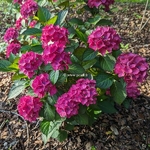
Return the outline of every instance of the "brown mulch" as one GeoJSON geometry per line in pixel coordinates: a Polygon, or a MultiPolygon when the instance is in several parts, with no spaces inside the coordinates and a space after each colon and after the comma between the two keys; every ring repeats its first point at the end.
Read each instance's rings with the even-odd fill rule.
{"type": "MultiPolygon", "coordinates": [[[[25,122],[22,118],[17,115],[16,105],[17,103],[17,99],[13,99],[9,100],[7,98],[9,90],[11,83],[11,73],[0,73],[0,110],[7,110],[0,113],[0,149],[3,150],[64,150],[91,150],[91,147],[94,146],[96,150],[146,150],[150,149],[150,70],[149,75],[146,81],[141,86],[141,95],[137,99],[132,101],[129,109],[117,107],[118,113],[111,115],[103,114],[96,123],[94,123],[92,127],[82,126],[76,126],[72,132],[70,132],[67,140],[61,143],[51,138],[48,143],[44,145],[41,139],[41,134],[38,129],[39,125],[38,122],[31,124],[25,122]]],[[[129,43],[128,51],[133,51],[131,52],[137,53],[147,58],[147,61],[150,65],[150,20],[140,32],[139,28],[141,23],[144,10],[144,5],[137,5],[117,5],[118,10],[117,15],[113,14],[114,29],[117,29],[122,38],[123,43],[125,44],[129,43]]],[[[143,25],[150,16],[150,10],[146,10],[146,14],[143,25]]]]}

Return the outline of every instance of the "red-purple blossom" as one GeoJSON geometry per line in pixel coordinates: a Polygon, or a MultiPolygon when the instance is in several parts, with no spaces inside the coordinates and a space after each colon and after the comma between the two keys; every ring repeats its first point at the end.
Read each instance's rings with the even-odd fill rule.
{"type": "Polygon", "coordinates": [[[64,47],[59,45],[53,44],[52,45],[45,47],[44,51],[43,52],[43,57],[42,55],[44,63],[46,64],[50,63],[52,66],[54,70],[67,70],[69,69],[68,65],[71,64],[70,55],[71,54],[64,51],[64,47]]]}
{"type": "Polygon", "coordinates": [[[39,116],[39,112],[43,104],[42,103],[41,101],[40,103],[40,99],[36,97],[26,96],[24,96],[20,98],[17,108],[19,113],[24,119],[29,121],[32,122],[36,121],[36,120],[39,116]]]}
{"type": "Polygon", "coordinates": [[[22,55],[19,61],[19,67],[20,71],[21,71],[30,78],[35,74],[35,70],[37,70],[42,63],[42,57],[41,55],[31,51],[29,52],[28,52],[22,55]]]}
{"type": "Polygon", "coordinates": [[[79,105],[78,103],[74,101],[74,97],[69,93],[65,93],[59,97],[55,105],[57,113],[62,117],[70,118],[71,117],[78,114],[79,105]]]}
{"type": "Polygon", "coordinates": [[[110,54],[112,51],[113,50],[118,50],[119,48],[119,47],[121,40],[119,36],[113,28],[107,27],[98,27],[89,35],[88,39],[89,47],[94,50],[97,51],[98,51],[103,55],[105,55],[107,50],[110,54]]]}
{"type": "Polygon", "coordinates": [[[46,25],[42,30],[41,40],[42,42],[43,48],[44,48],[52,44],[56,44],[60,46],[63,46],[64,47],[68,41],[68,30],[66,28],[62,27],[61,27],[57,25],[56,26],[51,24],[52,25],[46,25]]]}
{"type": "Polygon", "coordinates": [[[114,0],[88,0],[88,6],[91,8],[96,7],[97,8],[101,5],[103,5],[105,7],[105,11],[109,11],[109,6],[114,3],[114,0]]]}
{"type": "Polygon", "coordinates": [[[126,82],[128,83],[132,81],[138,82],[142,82],[146,79],[147,75],[147,72],[149,67],[147,63],[146,64],[146,59],[137,54],[129,53],[124,53],[120,55],[117,59],[115,66],[114,71],[119,77],[123,77],[125,81],[126,82]]]}
{"type": "Polygon", "coordinates": [[[9,41],[13,40],[17,39],[18,35],[18,30],[17,32],[16,28],[11,27],[7,29],[4,35],[4,41],[7,42],[11,42],[9,41]]]}
{"type": "Polygon", "coordinates": [[[53,85],[49,79],[49,74],[45,73],[44,73],[42,74],[41,74],[35,77],[35,78],[32,83],[32,87],[35,94],[37,94],[38,97],[43,98],[47,92],[51,95],[49,96],[54,96],[52,95],[56,94],[57,90],[55,86],[56,85],[53,85]]]}
{"type": "Polygon", "coordinates": [[[21,4],[21,7],[20,12],[23,18],[27,18],[34,15],[37,11],[38,10],[38,6],[37,2],[36,2],[33,0],[28,0],[24,2],[22,6],[21,4]]]}
{"type": "Polygon", "coordinates": [[[11,53],[16,54],[18,53],[21,47],[21,44],[17,41],[13,41],[7,46],[6,51],[6,56],[8,59],[11,53]]]}

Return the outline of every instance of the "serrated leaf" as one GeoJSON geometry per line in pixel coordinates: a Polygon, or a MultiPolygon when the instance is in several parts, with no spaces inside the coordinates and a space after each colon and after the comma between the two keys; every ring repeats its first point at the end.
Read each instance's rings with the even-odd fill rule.
{"type": "Polygon", "coordinates": [[[41,29],[34,28],[30,28],[26,30],[21,34],[26,35],[41,35],[42,31],[41,29]]]}
{"type": "Polygon", "coordinates": [[[95,81],[96,79],[96,86],[103,89],[107,89],[112,85],[113,81],[113,76],[109,74],[105,73],[102,73],[97,76],[96,77],[95,81]]]}
{"type": "Polygon", "coordinates": [[[36,46],[32,46],[31,49],[32,51],[40,54],[44,51],[43,50],[42,45],[34,45],[36,46]]]}
{"type": "Polygon", "coordinates": [[[48,9],[44,7],[40,7],[39,5],[37,15],[39,19],[39,21],[44,22],[48,21],[50,19],[51,15],[48,9]]]}
{"type": "Polygon", "coordinates": [[[54,71],[54,70],[50,72],[50,80],[54,85],[56,83],[59,77],[59,70],[54,71]]]}
{"type": "Polygon", "coordinates": [[[77,64],[73,63],[75,64],[69,65],[69,70],[67,70],[71,73],[76,74],[82,74],[86,71],[84,69],[81,65],[77,64]]]}
{"type": "Polygon", "coordinates": [[[55,25],[60,25],[61,26],[65,20],[68,13],[68,10],[63,10],[58,13],[58,17],[56,22],[55,25]]]}
{"type": "Polygon", "coordinates": [[[74,30],[76,31],[76,35],[77,35],[79,39],[80,37],[80,40],[86,43],[87,42],[87,38],[86,34],[82,33],[79,29],[74,30]]]}
{"type": "Polygon", "coordinates": [[[58,16],[55,16],[53,17],[46,22],[46,25],[55,24],[55,23],[57,20],[58,16]]]}
{"type": "Polygon", "coordinates": [[[66,139],[68,135],[66,131],[62,130],[60,130],[59,133],[58,137],[57,135],[57,140],[60,142],[62,142],[66,139]]]}
{"type": "Polygon", "coordinates": [[[83,60],[83,55],[86,49],[87,48],[82,47],[78,47],[78,48],[74,50],[73,54],[80,60],[83,60]]]}
{"type": "Polygon", "coordinates": [[[102,112],[110,114],[114,113],[118,112],[117,111],[114,106],[114,102],[113,101],[109,99],[105,99],[105,100],[98,102],[99,109],[103,111],[102,112]]]}
{"type": "Polygon", "coordinates": [[[11,89],[10,90],[8,97],[8,99],[11,99],[17,97],[20,93],[24,91],[26,87],[25,82],[26,84],[26,81],[22,81],[18,80],[16,81],[15,81],[11,89]]]}
{"type": "Polygon", "coordinates": [[[114,57],[108,54],[102,57],[100,57],[100,66],[103,70],[112,72],[114,68],[116,61],[114,57]]]}
{"type": "Polygon", "coordinates": [[[111,26],[113,24],[111,20],[106,19],[102,19],[96,24],[99,26],[106,26],[104,25],[111,26]]]}
{"type": "Polygon", "coordinates": [[[97,55],[98,53],[95,51],[91,49],[86,49],[83,55],[83,60],[85,61],[86,60],[90,60],[94,59],[97,55]]]}
{"type": "Polygon", "coordinates": [[[46,102],[44,105],[43,110],[44,108],[44,118],[49,121],[51,121],[55,119],[55,115],[56,111],[55,113],[55,107],[51,105],[50,105],[46,102]]]}
{"type": "Polygon", "coordinates": [[[50,122],[51,121],[47,121],[45,120],[40,123],[40,128],[41,132],[47,136],[49,132],[50,122]]]}
{"type": "Polygon", "coordinates": [[[12,70],[8,68],[11,64],[12,63],[6,60],[0,60],[0,71],[7,72],[12,70]]]}
{"type": "Polygon", "coordinates": [[[118,104],[122,104],[122,103],[125,99],[127,95],[126,92],[126,85],[124,81],[122,80],[120,81],[114,81],[114,82],[110,89],[111,94],[113,97],[114,101],[118,104]]]}
{"type": "Polygon", "coordinates": [[[89,22],[91,24],[96,25],[101,19],[100,15],[97,15],[93,17],[88,19],[87,22],[89,22]]]}
{"type": "Polygon", "coordinates": [[[83,68],[86,70],[90,68],[96,63],[96,59],[94,59],[92,60],[85,61],[81,64],[83,64],[83,68]]]}
{"type": "Polygon", "coordinates": [[[73,18],[68,21],[72,24],[79,25],[84,25],[84,23],[81,19],[75,18],[73,18]]]}

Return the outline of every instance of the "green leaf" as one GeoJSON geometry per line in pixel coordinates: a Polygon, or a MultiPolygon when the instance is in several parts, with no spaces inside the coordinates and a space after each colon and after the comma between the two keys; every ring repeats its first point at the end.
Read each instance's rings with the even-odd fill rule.
{"type": "Polygon", "coordinates": [[[41,69],[44,71],[48,71],[53,70],[52,66],[49,64],[45,65],[42,65],[41,69]]]}
{"type": "Polygon", "coordinates": [[[96,75],[96,86],[103,89],[107,89],[112,85],[113,81],[113,76],[109,74],[105,73],[101,73],[100,75],[99,73],[97,77],[96,75]]]}
{"type": "Polygon", "coordinates": [[[58,13],[58,17],[56,22],[55,25],[60,25],[61,26],[65,20],[68,13],[68,10],[63,10],[58,13]]]}
{"type": "Polygon", "coordinates": [[[31,46],[29,45],[24,45],[26,46],[22,46],[20,50],[21,52],[25,52],[31,50],[31,46]]]}
{"type": "Polygon", "coordinates": [[[44,108],[43,106],[44,114],[44,118],[49,121],[51,121],[55,119],[55,115],[56,111],[55,113],[55,107],[51,105],[50,106],[47,102],[45,103],[44,104],[44,108]]]}
{"type": "Polygon", "coordinates": [[[100,57],[100,66],[103,70],[112,72],[114,68],[116,61],[114,57],[108,54],[102,57],[100,57]]]}
{"type": "Polygon", "coordinates": [[[122,80],[120,81],[114,81],[114,82],[110,89],[111,95],[112,95],[114,100],[117,104],[121,104],[125,99],[127,95],[126,92],[126,85],[124,81],[122,80]]]}
{"type": "Polygon", "coordinates": [[[43,120],[40,124],[40,128],[41,132],[47,136],[49,132],[50,122],[50,121],[43,120]]]}
{"type": "Polygon", "coordinates": [[[72,125],[68,123],[66,123],[64,129],[65,127],[65,129],[70,131],[74,129],[74,125],[72,125]]]}
{"type": "Polygon", "coordinates": [[[44,144],[46,144],[50,137],[57,138],[59,134],[59,129],[62,123],[65,119],[66,118],[62,118],[62,119],[58,121],[50,122],[50,124],[49,131],[47,136],[44,134],[42,134],[42,138],[44,142],[44,144]]]}
{"type": "Polygon", "coordinates": [[[57,83],[58,84],[62,84],[66,81],[67,77],[67,74],[65,73],[60,73],[57,83]]]}
{"type": "Polygon", "coordinates": [[[82,61],[83,59],[83,55],[86,49],[87,48],[82,47],[78,47],[78,48],[74,50],[73,54],[80,60],[82,61]]]}
{"type": "Polygon", "coordinates": [[[73,74],[83,74],[85,72],[84,68],[80,65],[76,63],[75,63],[71,65],[69,65],[69,70],[68,71],[73,74]]]}
{"type": "Polygon", "coordinates": [[[90,68],[96,63],[96,59],[91,60],[85,61],[82,63],[84,69],[86,70],[90,68]]]}
{"type": "Polygon", "coordinates": [[[15,81],[11,89],[10,90],[8,97],[8,99],[11,99],[16,97],[22,92],[25,90],[26,86],[25,83],[26,85],[26,81],[22,81],[18,80],[16,81],[15,81]]]}
{"type": "Polygon", "coordinates": [[[68,21],[72,24],[79,25],[84,25],[84,23],[81,19],[75,18],[73,18],[68,21]]]}
{"type": "Polygon", "coordinates": [[[129,109],[131,101],[131,99],[127,98],[123,101],[122,105],[123,103],[123,106],[127,109],[129,109]]]}
{"type": "Polygon", "coordinates": [[[113,24],[111,20],[106,19],[102,19],[96,24],[99,26],[106,26],[104,25],[111,26],[113,24]]]}
{"type": "Polygon", "coordinates": [[[11,64],[12,63],[6,60],[0,60],[0,71],[5,72],[11,71],[12,70],[8,68],[11,64]]]}
{"type": "Polygon", "coordinates": [[[105,100],[98,102],[99,109],[103,111],[102,112],[110,114],[118,112],[117,111],[114,107],[114,102],[113,101],[109,99],[105,99],[105,100]]]}
{"type": "Polygon", "coordinates": [[[87,38],[86,34],[82,33],[79,29],[75,29],[76,33],[76,34],[78,37],[79,39],[80,37],[80,40],[86,43],[87,42],[87,38]]]}
{"type": "Polygon", "coordinates": [[[122,53],[121,50],[114,50],[112,53],[113,56],[117,59],[118,56],[122,53]]]}
{"type": "Polygon", "coordinates": [[[39,19],[39,21],[44,22],[48,21],[50,19],[51,15],[48,9],[44,7],[40,7],[39,5],[37,15],[39,19]]]}
{"type": "Polygon", "coordinates": [[[89,123],[89,116],[85,113],[83,114],[77,114],[79,115],[75,116],[75,120],[80,124],[78,125],[88,125],[89,123]]]}
{"type": "Polygon", "coordinates": [[[46,22],[46,25],[55,24],[55,23],[57,20],[58,16],[55,16],[53,17],[46,22]]]}
{"type": "Polygon", "coordinates": [[[40,53],[40,55],[43,51],[42,45],[34,45],[36,46],[32,46],[31,49],[33,52],[40,53]]]}
{"type": "Polygon", "coordinates": [[[58,137],[57,135],[57,140],[60,142],[62,142],[66,139],[68,135],[66,131],[62,130],[60,130],[59,133],[58,137]]]}
{"type": "Polygon", "coordinates": [[[54,70],[50,72],[50,80],[54,85],[56,83],[59,77],[59,70],[54,71],[54,70]]]}
{"type": "Polygon", "coordinates": [[[100,15],[97,15],[93,17],[88,19],[87,22],[89,22],[91,24],[96,25],[101,19],[100,15]]]}
{"type": "Polygon", "coordinates": [[[97,55],[98,53],[97,52],[92,50],[93,49],[86,49],[83,55],[83,60],[85,61],[86,60],[90,60],[94,59],[97,55]]]}
{"type": "Polygon", "coordinates": [[[12,53],[10,53],[9,60],[12,64],[13,63],[16,57],[17,56],[12,53]]]}
{"type": "Polygon", "coordinates": [[[29,78],[25,75],[23,74],[19,74],[17,73],[13,75],[12,80],[18,80],[24,78],[29,78]]]}
{"type": "Polygon", "coordinates": [[[41,29],[33,28],[29,28],[22,33],[24,35],[41,35],[42,31],[41,29]]]}

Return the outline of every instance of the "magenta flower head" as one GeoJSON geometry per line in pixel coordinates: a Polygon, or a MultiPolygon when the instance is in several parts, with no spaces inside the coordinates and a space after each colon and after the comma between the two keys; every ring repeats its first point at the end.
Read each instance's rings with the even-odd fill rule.
{"type": "Polygon", "coordinates": [[[65,93],[59,97],[55,105],[57,113],[62,117],[70,118],[71,117],[78,114],[79,105],[78,103],[74,101],[74,97],[71,97],[73,96],[69,93],[65,93]]]}
{"type": "Polygon", "coordinates": [[[55,44],[60,45],[64,47],[68,41],[68,31],[67,29],[63,27],[59,27],[58,25],[54,26],[56,25],[48,25],[46,26],[42,29],[42,31],[41,40],[43,44],[43,48],[45,48],[45,47],[50,45],[54,43],[55,44]]]}
{"type": "Polygon", "coordinates": [[[17,39],[18,35],[18,32],[15,28],[11,27],[9,28],[8,28],[4,35],[4,41],[7,42],[11,42],[9,41],[13,40],[17,39]]]}
{"type": "Polygon", "coordinates": [[[16,54],[18,53],[21,47],[21,44],[17,41],[13,41],[7,46],[6,51],[6,56],[8,59],[11,53],[16,54]]]}
{"type": "Polygon", "coordinates": [[[146,78],[147,76],[147,72],[149,67],[147,63],[146,62],[145,58],[142,57],[136,54],[130,53],[124,53],[120,55],[117,59],[115,66],[114,71],[119,77],[123,77],[124,79],[127,83],[133,81],[139,82],[143,82],[146,78]]]}
{"type": "Polygon", "coordinates": [[[21,5],[25,0],[13,0],[13,3],[17,3],[21,5]]]}
{"type": "Polygon", "coordinates": [[[139,91],[137,83],[133,81],[133,82],[126,83],[128,84],[126,86],[127,96],[131,98],[136,99],[138,95],[139,97],[140,93],[140,89],[139,91]]]}
{"type": "Polygon", "coordinates": [[[119,36],[113,28],[107,27],[98,27],[89,35],[88,39],[89,47],[94,50],[97,51],[98,51],[103,55],[105,55],[107,50],[110,54],[112,51],[113,50],[118,50],[119,48],[119,47],[121,40],[119,36]]]}
{"type": "Polygon", "coordinates": [[[36,2],[33,0],[28,0],[26,1],[25,1],[21,7],[20,12],[23,18],[27,18],[31,16],[35,16],[34,15],[37,11],[38,10],[38,6],[37,2],[36,2]]]}
{"type": "Polygon", "coordinates": [[[78,80],[77,80],[76,84],[72,85],[72,86],[68,92],[71,93],[69,94],[74,96],[74,101],[75,101],[82,104],[83,105],[84,105],[88,106],[92,104],[96,104],[97,96],[98,95],[96,89],[96,82],[95,80],[91,80],[82,78],[78,80]]]}
{"type": "Polygon", "coordinates": [[[29,121],[32,122],[36,121],[36,120],[39,116],[39,112],[42,107],[43,103],[42,105],[42,102],[40,102],[40,99],[36,97],[26,96],[24,96],[20,98],[17,108],[19,113],[24,119],[29,121]]]}
{"type": "Polygon", "coordinates": [[[30,22],[29,26],[30,28],[34,28],[37,23],[37,22],[38,21],[34,20],[30,22]]]}
{"type": "Polygon", "coordinates": [[[26,75],[30,78],[35,74],[35,70],[37,70],[42,63],[42,57],[41,55],[31,51],[29,52],[28,52],[22,55],[19,61],[19,69],[26,75]]]}
{"type": "Polygon", "coordinates": [[[88,6],[91,8],[96,7],[97,8],[101,5],[105,6],[105,11],[109,11],[109,6],[114,3],[114,0],[88,0],[88,6]]]}
{"type": "Polygon", "coordinates": [[[32,87],[35,94],[37,94],[38,97],[43,98],[47,92],[50,93],[50,96],[54,95],[55,93],[56,95],[57,90],[55,86],[55,85],[52,84],[49,79],[49,74],[45,73],[44,73],[42,74],[41,74],[35,77],[35,78],[32,83],[32,87]]]}
{"type": "Polygon", "coordinates": [[[42,55],[44,63],[46,64],[50,63],[52,66],[54,70],[66,70],[64,69],[68,70],[69,66],[68,68],[68,65],[71,64],[70,55],[71,54],[64,51],[64,47],[60,45],[54,44],[51,45],[46,47],[45,48],[43,52],[43,57],[42,55]]]}

